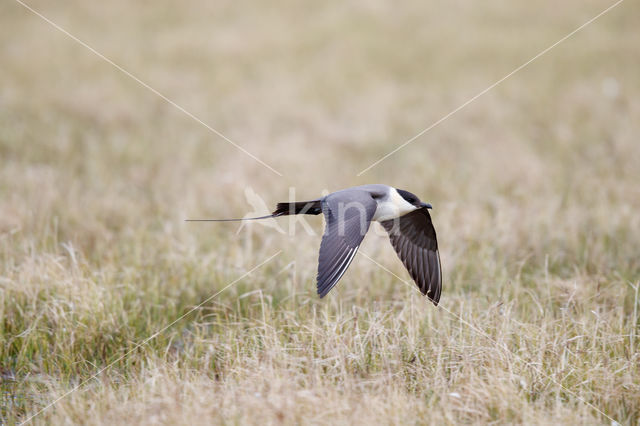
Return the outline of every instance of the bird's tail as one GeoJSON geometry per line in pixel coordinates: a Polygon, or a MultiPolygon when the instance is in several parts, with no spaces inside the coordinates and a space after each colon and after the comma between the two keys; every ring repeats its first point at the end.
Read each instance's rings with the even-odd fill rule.
{"type": "Polygon", "coordinates": [[[322,213],[321,202],[320,200],[311,200],[313,201],[288,202],[278,203],[276,209],[272,214],[258,217],[223,219],[186,219],[186,221],[193,222],[222,222],[237,221],[256,220],[272,218],[289,215],[305,214],[316,215],[322,213]]]}
{"type": "Polygon", "coordinates": [[[225,222],[238,221],[255,220],[266,219],[275,217],[272,213],[271,215],[267,215],[258,217],[241,218],[221,219],[185,219],[185,221],[190,222],[225,222]]]}
{"type": "Polygon", "coordinates": [[[277,217],[281,216],[302,214],[315,215],[322,213],[321,200],[313,200],[311,201],[289,202],[284,202],[278,203],[276,209],[272,214],[273,217],[277,217]]]}

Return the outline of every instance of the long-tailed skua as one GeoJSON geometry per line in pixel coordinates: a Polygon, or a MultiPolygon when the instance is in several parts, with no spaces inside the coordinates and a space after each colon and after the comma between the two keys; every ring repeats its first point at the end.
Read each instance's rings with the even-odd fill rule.
{"type": "Polygon", "coordinates": [[[372,221],[377,221],[384,227],[396,252],[421,292],[437,305],[441,296],[442,278],[441,267],[435,230],[428,210],[432,208],[431,204],[424,203],[415,195],[407,191],[380,184],[370,184],[336,191],[316,200],[278,203],[273,214],[253,218],[231,219],[193,219],[189,221],[224,221],[253,220],[300,214],[315,215],[324,214],[326,222],[325,231],[320,245],[317,281],[317,291],[320,297],[324,297],[337,283],[344,274],[352,261],[372,221]]]}

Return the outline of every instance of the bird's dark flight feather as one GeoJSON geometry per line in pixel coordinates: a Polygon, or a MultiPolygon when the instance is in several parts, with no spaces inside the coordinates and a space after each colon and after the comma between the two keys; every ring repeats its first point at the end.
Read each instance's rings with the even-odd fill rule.
{"type": "Polygon", "coordinates": [[[320,247],[317,283],[317,293],[323,298],[335,285],[346,271],[354,257],[370,225],[371,220],[378,205],[369,192],[352,190],[347,193],[340,191],[326,197],[322,202],[322,207],[326,222],[326,226],[320,247]]]}
{"type": "Polygon", "coordinates": [[[442,285],[441,267],[436,234],[427,208],[421,208],[396,219],[380,222],[389,234],[391,243],[399,257],[422,293],[428,297],[437,307],[440,297],[442,285]]]}

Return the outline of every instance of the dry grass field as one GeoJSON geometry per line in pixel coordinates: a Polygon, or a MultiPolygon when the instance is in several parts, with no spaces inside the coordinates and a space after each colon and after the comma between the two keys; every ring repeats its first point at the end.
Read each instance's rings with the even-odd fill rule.
{"type": "Polygon", "coordinates": [[[170,1],[54,2],[31,0],[27,4],[279,172],[281,177],[15,1],[0,2],[0,424],[288,424],[638,424],[640,420],[640,297],[640,4],[625,1],[381,163],[358,176],[361,171],[614,3],[605,1],[529,2],[298,2],[170,1]],[[285,233],[257,224],[185,223],[184,218],[241,216],[252,210],[244,195],[249,187],[271,207],[294,192],[298,200],[363,183],[383,183],[410,190],[435,206],[432,215],[438,233],[444,274],[441,306],[436,308],[419,294],[382,233],[368,235],[353,264],[335,289],[322,301],[315,294],[316,263],[323,218],[309,217],[310,231],[287,219],[278,220],[285,233]]]}

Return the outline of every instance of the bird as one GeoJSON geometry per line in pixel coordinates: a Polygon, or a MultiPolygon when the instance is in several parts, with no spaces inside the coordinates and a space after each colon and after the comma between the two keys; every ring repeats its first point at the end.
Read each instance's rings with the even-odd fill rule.
{"type": "Polygon", "coordinates": [[[343,189],[313,200],[285,202],[277,203],[276,208],[271,214],[257,217],[244,217],[240,219],[190,219],[186,221],[212,221],[217,222],[267,219],[293,215],[324,215],[326,224],[319,251],[317,279],[317,294],[323,299],[343,276],[354,258],[373,220],[380,223],[387,233],[393,248],[420,291],[424,295],[435,305],[439,303],[442,286],[442,273],[436,233],[430,215],[431,204],[423,202],[411,192],[382,184],[369,184],[343,189]]]}

